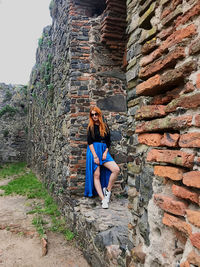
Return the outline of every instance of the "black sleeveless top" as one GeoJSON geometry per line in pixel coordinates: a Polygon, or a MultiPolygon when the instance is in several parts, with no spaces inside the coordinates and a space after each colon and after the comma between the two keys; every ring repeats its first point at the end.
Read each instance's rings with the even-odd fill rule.
{"type": "Polygon", "coordinates": [[[107,143],[106,144],[109,149],[111,143],[110,138],[110,132],[108,126],[109,125],[105,125],[107,126],[107,132],[103,138],[100,134],[99,127],[99,125],[95,125],[94,123],[94,136],[93,138],[92,133],[90,129],[88,131],[87,135],[87,139],[88,145],[90,145],[94,143],[95,142],[107,143]]]}

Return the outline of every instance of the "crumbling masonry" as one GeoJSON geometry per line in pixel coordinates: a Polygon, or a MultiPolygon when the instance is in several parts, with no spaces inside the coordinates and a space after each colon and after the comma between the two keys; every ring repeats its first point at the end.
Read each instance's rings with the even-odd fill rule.
{"type": "Polygon", "coordinates": [[[200,0],[146,0],[54,0],[49,7],[53,21],[52,25],[45,28],[39,42],[36,58],[36,64],[33,69],[28,90],[28,161],[33,170],[38,174],[60,204],[62,210],[72,228],[79,232],[79,238],[85,248],[85,255],[92,266],[163,267],[170,266],[179,267],[200,266],[200,213],[199,209],[200,199],[200,114],[200,59],[200,0]],[[111,128],[112,144],[111,153],[122,169],[114,191],[116,195],[122,197],[128,195],[128,206],[126,198],[115,199],[109,213],[118,212],[112,224],[102,224],[101,220],[104,215],[93,200],[89,201],[83,199],[86,146],[86,131],[89,107],[94,104],[98,105],[103,111],[106,120],[111,128]]]}

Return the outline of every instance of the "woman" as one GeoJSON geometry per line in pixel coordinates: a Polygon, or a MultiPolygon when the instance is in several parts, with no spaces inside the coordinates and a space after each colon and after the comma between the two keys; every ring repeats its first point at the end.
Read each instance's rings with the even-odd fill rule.
{"type": "Polygon", "coordinates": [[[85,196],[91,197],[98,194],[102,202],[102,208],[108,208],[108,204],[110,199],[111,194],[111,190],[117,177],[120,170],[118,166],[113,159],[110,154],[108,150],[110,143],[110,134],[109,130],[108,125],[103,122],[102,113],[98,107],[95,106],[90,108],[89,121],[87,132],[87,139],[88,143],[86,159],[86,173],[85,192],[85,196]]]}

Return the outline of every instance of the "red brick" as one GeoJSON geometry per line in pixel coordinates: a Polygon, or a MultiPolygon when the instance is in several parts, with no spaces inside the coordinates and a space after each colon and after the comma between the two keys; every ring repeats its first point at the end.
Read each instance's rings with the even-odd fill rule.
{"type": "Polygon", "coordinates": [[[190,235],[190,240],[192,244],[192,245],[200,250],[200,233],[194,233],[190,235]]]}
{"type": "Polygon", "coordinates": [[[174,111],[179,107],[189,109],[195,108],[199,106],[200,106],[200,92],[199,92],[188,95],[183,95],[176,99],[175,99],[168,104],[165,110],[167,112],[165,113],[170,113],[174,111]]]}
{"type": "Polygon", "coordinates": [[[150,134],[152,133],[146,133],[138,135],[138,139],[139,143],[145,144],[149,146],[160,146],[160,143],[162,136],[161,134],[154,133],[150,134]]]}
{"type": "Polygon", "coordinates": [[[151,103],[152,104],[158,105],[162,105],[168,103],[175,98],[177,98],[180,94],[182,91],[182,89],[178,88],[176,88],[170,91],[168,91],[164,94],[158,95],[153,97],[153,99],[151,103]]]}
{"type": "Polygon", "coordinates": [[[172,0],[172,1],[171,5],[174,10],[178,5],[182,3],[182,0],[172,0]]]}
{"type": "Polygon", "coordinates": [[[191,251],[188,256],[187,258],[188,262],[189,262],[194,265],[199,266],[200,266],[200,256],[195,253],[195,251],[191,251]]]}
{"type": "Polygon", "coordinates": [[[183,25],[184,24],[188,21],[195,16],[200,14],[200,4],[198,0],[198,3],[194,6],[181,16],[178,17],[175,23],[175,26],[178,27],[179,25],[183,25]]]}
{"type": "Polygon", "coordinates": [[[186,84],[184,88],[181,92],[181,94],[189,93],[194,91],[195,89],[194,85],[190,82],[186,83],[186,84]]]}
{"type": "Polygon", "coordinates": [[[140,120],[148,118],[151,118],[162,117],[166,115],[165,110],[166,106],[162,105],[145,105],[147,106],[143,106],[138,110],[137,111],[135,117],[136,120],[140,120]]]}
{"type": "Polygon", "coordinates": [[[199,90],[200,88],[200,72],[197,76],[196,82],[196,86],[199,90]]]}
{"type": "Polygon", "coordinates": [[[164,162],[182,166],[190,168],[193,166],[194,160],[194,154],[187,153],[182,151],[170,150],[164,150],[152,149],[147,155],[147,161],[154,162],[164,162]]]}
{"type": "Polygon", "coordinates": [[[160,47],[147,56],[142,58],[140,62],[140,65],[143,67],[148,64],[150,63],[162,55],[163,55],[163,52],[168,51],[166,50],[174,45],[179,43],[183,41],[183,39],[188,38],[196,34],[196,27],[194,24],[190,24],[190,25],[186,27],[176,31],[172,31],[174,32],[164,41],[160,47]]]}
{"type": "Polygon", "coordinates": [[[136,87],[136,93],[139,95],[145,94],[146,92],[158,90],[156,89],[160,87],[160,75],[156,75],[150,78],[146,81],[140,84],[136,87]]]}
{"type": "Polygon", "coordinates": [[[145,43],[142,47],[141,52],[143,55],[148,54],[157,48],[158,46],[155,39],[153,39],[145,43]]]}
{"type": "Polygon", "coordinates": [[[190,267],[190,265],[188,261],[184,261],[186,262],[182,262],[180,265],[180,267],[190,267]]]}
{"type": "Polygon", "coordinates": [[[170,86],[174,86],[176,85],[183,80],[183,78],[197,68],[197,64],[194,60],[190,60],[179,67],[172,70],[166,71],[164,74],[160,75],[157,74],[146,81],[140,84],[136,87],[136,92],[139,96],[140,95],[152,96],[164,91],[170,86]]]}
{"type": "Polygon", "coordinates": [[[198,38],[198,39],[191,43],[190,47],[189,48],[189,55],[193,55],[199,52],[200,50],[200,38],[198,38]]]}
{"type": "Polygon", "coordinates": [[[170,227],[172,227],[176,229],[181,232],[183,232],[186,236],[190,236],[192,232],[191,226],[189,224],[182,220],[174,216],[167,214],[169,213],[164,213],[164,216],[162,221],[163,223],[164,224],[170,227]]]}
{"type": "MultiPolygon", "coordinates": [[[[166,117],[161,119],[157,119],[150,121],[141,123],[136,126],[136,128],[135,132],[138,133],[150,132],[154,131],[171,129],[178,130],[189,127],[192,125],[192,116],[187,115],[189,116],[170,117],[166,117]]],[[[200,123],[200,118],[199,121],[200,123]]]]}
{"type": "Polygon", "coordinates": [[[186,210],[187,218],[189,222],[196,226],[200,228],[200,211],[188,210],[190,209],[186,210]]]}
{"type": "Polygon", "coordinates": [[[194,118],[194,125],[198,127],[200,127],[200,115],[195,115],[194,118]]]}
{"type": "Polygon", "coordinates": [[[177,60],[185,57],[185,48],[181,47],[178,47],[171,52],[169,53],[163,58],[152,63],[145,67],[141,69],[139,73],[139,77],[143,79],[144,78],[148,78],[159,71],[163,70],[165,68],[170,67],[174,67],[176,64],[177,60]]]}
{"type": "Polygon", "coordinates": [[[185,245],[187,241],[187,237],[181,232],[174,229],[174,233],[176,237],[181,243],[185,245]]]}
{"type": "Polygon", "coordinates": [[[176,147],[178,146],[178,142],[179,138],[180,135],[178,134],[164,133],[164,135],[162,139],[161,140],[161,145],[166,146],[172,147],[176,147]]]}
{"type": "Polygon", "coordinates": [[[165,9],[162,13],[160,19],[161,17],[161,20],[167,16],[169,13],[170,15],[171,9],[165,9]]]}
{"type": "Polygon", "coordinates": [[[188,172],[183,175],[183,183],[188,186],[199,188],[200,188],[200,172],[198,171],[190,171],[192,172],[188,172]]]}
{"type": "Polygon", "coordinates": [[[170,35],[173,33],[174,29],[173,27],[168,27],[170,28],[164,29],[157,35],[159,39],[160,38],[162,40],[164,40],[170,35]]]}
{"type": "Polygon", "coordinates": [[[199,194],[195,192],[193,192],[186,188],[181,186],[178,186],[174,184],[173,186],[172,184],[172,191],[175,196],[188,200],[189,200],[198,204],[199,204],[199,194]]]}
{"type": "Polygon", "coordinates": [[[155,204],[159,206],[162,209],[173,214],[183,216],[185,215],[186,211],[188,205],[186,203],[179,201],[174,200],[173,198],[158,194],[155,194],[154,196],[154,200],[155,204]]]}
{"type": "Polygon", "coordinates": [[[166,178],[170,178],[172,180],[179,181],[177,180],[182,180],[183,175],[184,171],[183,169],[169,166],[154,166],[154,175],[160,176],[166,178]]]}
{"type": "Polygon", "coordinates": [[[181,135],[179,142],[179,146],[182,147],[200,147],[200,132],[193,132],[189,133],[181,135]]]}

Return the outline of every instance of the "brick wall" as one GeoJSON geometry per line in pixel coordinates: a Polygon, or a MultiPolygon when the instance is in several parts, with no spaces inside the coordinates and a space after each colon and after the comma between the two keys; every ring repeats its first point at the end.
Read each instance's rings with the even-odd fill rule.
{"type": "Polygon", "coordinates": [[[127,54],[128,108],[129,122],[127,134],[128,138],[128,161],[129,207],[133,215],[133,219],[129,226],[131,238],[135,245],[132,253],[136,266],[181,266],[200,266],[200,258],[199,254],[200,244],[200,233],[199,229],[200,213],[199,208],[200,168],[199,160],[200,154],[199,149],[200,145],[199,114],[200,109],[199,76],[199,68],[200,38],[199,33],[200,1],[165,0],[161,1],[141,1],[127,0],[128,37],[127,54]]]}
{"type": "MultiPolygon", "coordinates": [[[[29,110],[29,147],[30,163],[35,170],[44,180],[47,185],[52,189],[55,194],[68,195],[83,195],[85,176],[86,148],[86,133],[90,106],[97,104],[103,111],[104,117],[110,126],[112,141],[111,153],[121,168],[121,173],[116,187],[120,188],[126,179],[126,148],[125,144],[126,134],[123,130],[126,126],[126,77],[122,69],[125,46],[125,36],[119,47],[124,47],[122,53],[118,53],[119,45],[109,44],[109,37],[102,39],[112,12],[113,20],[117,14],[108,10],[117,4],[106,5],[105,1],[74,0],[72,1],[56,1],[51,5],[52,25],[45,28],[38,47],[36,64],[31,75],[29,90],[30,103],[29,110]]],[[[124,1],[120,17],[120,35],[125,31],[126,15],[124,1]]],[[[70,196],[68,201],[72,204],[73,200],[70,196]]]]}

